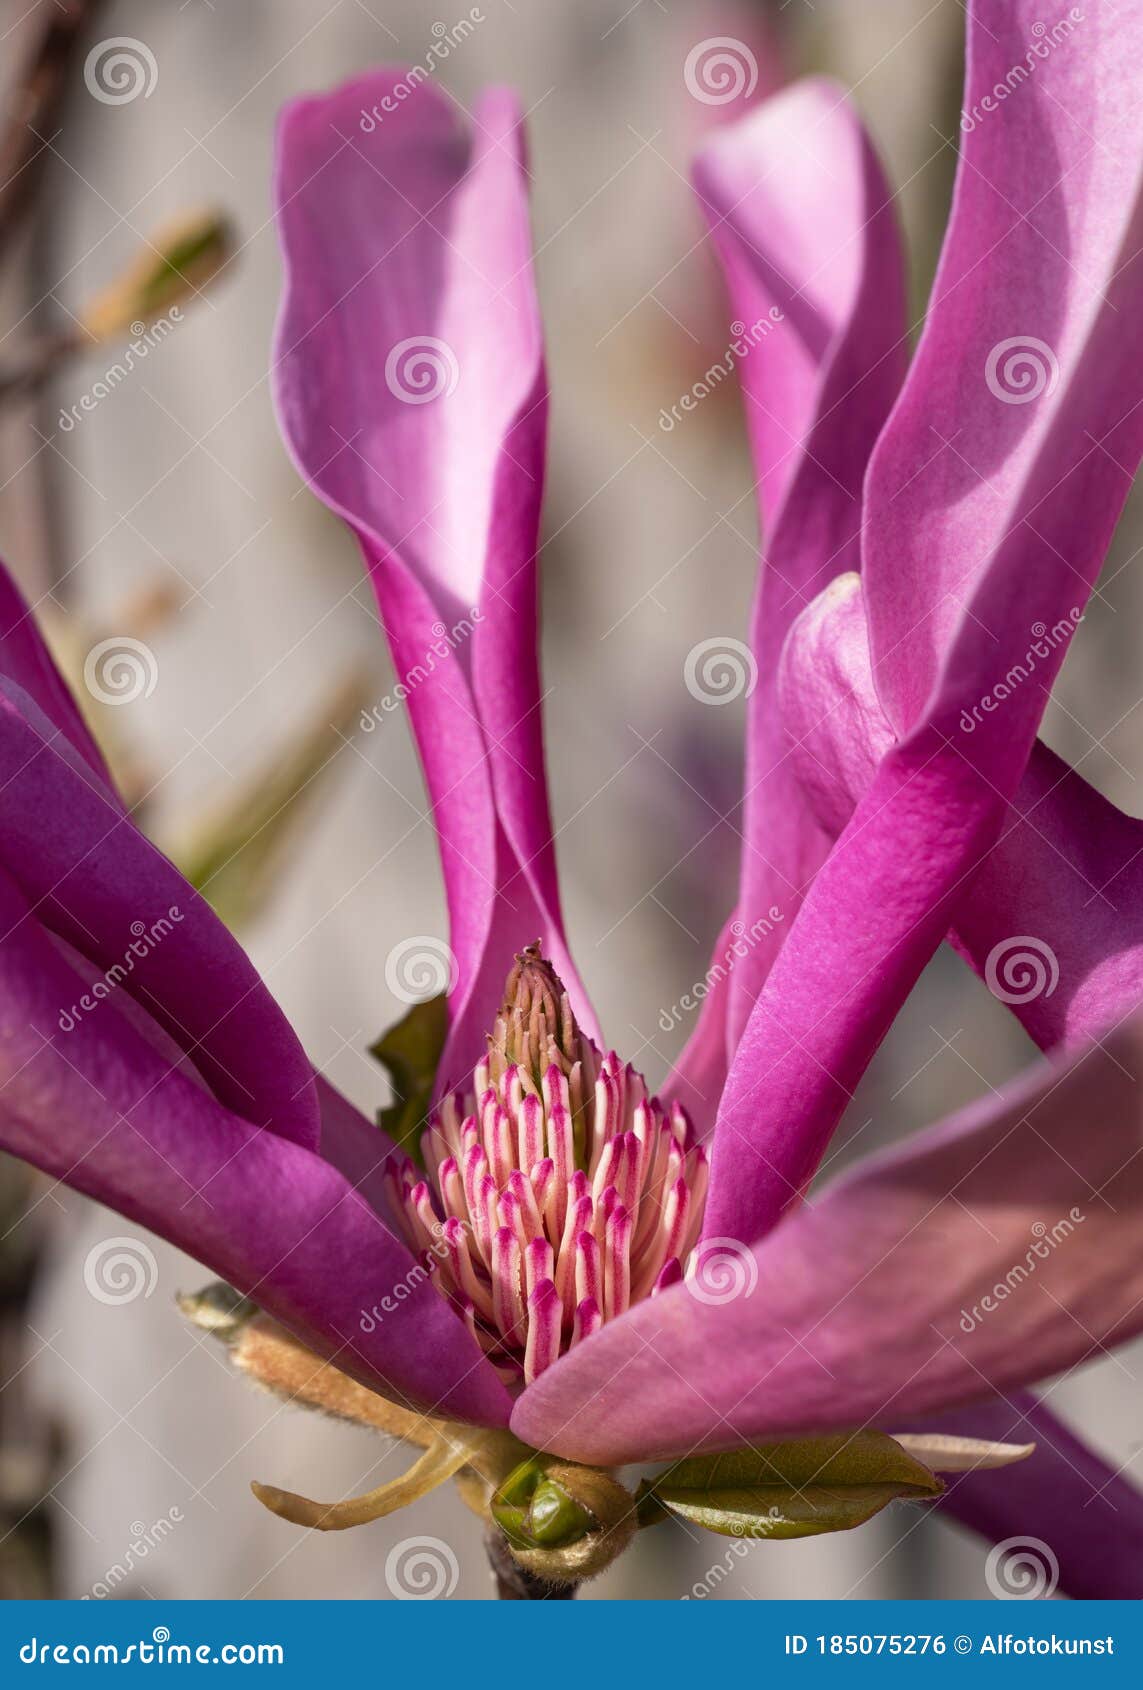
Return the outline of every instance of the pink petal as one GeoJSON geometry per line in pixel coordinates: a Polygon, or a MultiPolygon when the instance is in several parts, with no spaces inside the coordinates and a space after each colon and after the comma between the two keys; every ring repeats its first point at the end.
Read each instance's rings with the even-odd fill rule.
{"type": "Polygon", "coordinates": [[[909,1430],[910,1417],[1004,1392],[1067,1368],[1143,1330],[1143,1259],[1137,1246],[1143,1210],[1143,1019],[1061,1064],[1043,1065],[1022,1085],[913,1138],[901,1149],[869,1160],[792,1215],[754,1249],[725,1237],[700,1281],[669,1288],[573,1351],[525,1393],[513,1412],[513,1428],[525,1441],[580,1461],[609,1465],[803,1432],[866,1425],[909,1430]]]}
{"type": "MultiPolygon", "coordinates": [[[[868,480],[865,576],[877,685],[889,719],[901,734],[925,719],[952,733],[960,711],[990,689],[1025,649],[1033,622],[1052,624],[1087,600],[1143,449],[1143,220],[1140,203],[1143,127],[1135,70],[1143,44],[1143,13],[1120,19],[1097,8],[1046,39],[1039,0],[1015,0],[1000,9],[977,2],[970,8],[965,122],[953,209],[921,341],[898,405],[875,453],[868,480]],[[1016,88],[1009,77],[1016,65],[1030,67],[1016,88]]],[[[1009,795],[1014,790],[1032,743],[1044,701],[1040,688],[1024,687],[961,750],[1009,795]]],[[[1045,687],[1062,659],[1062,648],[1044,666],[1045,687]]]]}
{"type": "Polygon", "coordinates": [[[1003,814],[998,797],[935,731],[891,749],[811,888],[746,1026],[722,1096],[714,1139],[704,1234],[757,1240],[805,1189],[866,1067],[924,966],[948,929],[958,893],[993,845],[1003,814]]]}
{"type": "MultiPolygon", "coordinates": [[[[794,616],[837,573],[856,566],[862,518],[861,487],[869,453],[896,395],[904,368],[905,330],[901,255],[891,197],[865,132],[840,86],[817,80],[799,84],[707,141],[694,173],[727,281],[732,312],[749,347],[739,364],[766,544],[750,634],[760,677],[749,703],[744,840],[738,915],[747,928],[777,906],[788,924],[827,847],[793,780],[774,705],[773,685],[783,638],[794,616]]],[[[752,945],[730,982],[728,1038],[733,1048],[783,936],[781,929],[771,944],[752,945]]]]}
{"type": "Polygon", "coordinates": [[[1121,812],[1038,741],[996,845],[956,907],[952,941],[998,997],[1009,1005],[1041,1048],[1093,1035],[1143,1002],[1143,824],[1121,812]]]}
{"type": "MultiPolygon", "coordinates": [[[[38,920],[90,961],[112,991],[132,995],[192,1060],[224,1106],[257,1125],[316,1149],[320,1127],[312,1069],[295,1035],[239,944],[182,875],[137,829],[85,759],[17,686],[0,678],[0,780],[5,796],[0,818],[0,861],[35,907],[38,920]]],[[[86,980],[60,1011],[74,1014],[86,980]]]]}
{"type": "MultiPolygon", "coordinates": [[[[1038,741],[995,845],[956,901],[952,942],[1043,1048],[1093,1034],[1143,1001],[1143,823],[1120,812],[1038,741]]],[[[783,652],[778,701],[800,779],[821,824],[833,835],[842,829],[894,736],[875,693],[860,584],[851,575],[837,582],[796,621],[783,652]]]]}
{"type": "Polygon", "coordinates": [[[438,1413],[501,1425],[509,1402],[494,1372],[410,1253],[374,1210],[328,1162],[299,1145],[256,1127],[219,1106],[200,1086],[174,1069],[110,1001],[62,1033],[57,1020],[81,983],[50,941],[12,881],[0,872],[0,1031],[6,1080],[0,1095],[0,1143],[8,1150],[173,1242],[260,1303],[316,1351],[369,1385],[438,1413]]]}
{"type": "MultiPolygon", "coordinates": [[[[907,738],[890,750],[803,905],[748,1023],[729,1077],[715,1140],[707,1231],[755,1239],[808,1180],[862,1072],[950,922],[958,895],[994,843],[1032,747],[1043,699],[1041,688],[1023,687],[971,737],[956,733],[959,715],[1007,673],[1035,622],[1051,626],[1084,604],[1143,446],[1143,266],[1137,255],[1143,119],[1133,82],[1134,52],[1143,42],[1143,16],[1133,19],[1129,38],[1101,16],[1054,48],[1020,90],[968,134],[954,211],[923,344],[869,468],[864,555],[876,679],[889,720],[907,738]],[[1006,403],[984,369],[1003,341],[1031,333],[1049,347],[1059,373],[1031,403],[1006,403]],[[951,444],[933,434],[946,424],[961,431],[951,444]]],[[[1038,21],[1032,0],[1016,0],[992,29],[980,5],[970,12],[969,108],[1022,58],[1038,21]]],[[[1046,686],[1063,656],[1060,646],[1043,666],[1046,686]]]]}
{"type": "Polygon", "coordinates": [[[45,716],[71,744],[118,803],[105,762],[49,652],[31,612],[4,565],[0,561],[0,675],[10,679],[33,699],[45,716]]]}
{"type": "Polygon", "coordinates": [[[321,1114],[321,1154],[395,1231],[400,1232],[400,1227],[395,1225],[383,1176],[387,1160],[395,1148],[388,1136],[375,1122],[368,1120],[319,1073],[314,1076],[321,1114]]]}
{"type": "Polygon", "coordinates": [[[541,700],[536,649],[536,553],[547,400],[539,317],[534,291],[519,113],[511,96],[494,90],[478,101],[471,130],[448,98],[425,82],[394,107],[400,72],[380,71],[288,108],[280,129],[277,195],[287,278],[276,343],[276,400],[286,444],[313,491],[347,521],[363,546],[419,746],[440,841],[457,971],[443,1077],[457,1079],[475,1061],[515,951],[540,935],[587,1016],[563,940],[542,750],[541,700]]]}

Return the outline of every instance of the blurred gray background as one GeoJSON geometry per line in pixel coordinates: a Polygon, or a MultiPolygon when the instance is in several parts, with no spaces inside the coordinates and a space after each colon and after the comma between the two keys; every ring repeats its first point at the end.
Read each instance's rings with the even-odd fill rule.
{"type": "MultiPolygon", "coordinates": [[[[686,181],[688,155],[713,115],[686,95],[682,64],[694,43],[721,34],[750,42],[767,87],[810,69],[831,72],[850,87],[880,146],[907,230],[916,316],[931,274],[951,183],[964,19],[960,0],[786,0],[783,5],[666,0],[483,0],[483,20],[436,74],[465,103],[489,80],[515,83],[529,106],[535,230],[553,399],[543,578],[549,762],[570,938],[609,1038],[658,1084],[688,1029],[662,1034],[658,1015],[702,976],[734,891],[738,837],[725,820],[740,786],[742,708],[706,709],[683,686],[683,658],[700,637],[744,634],[757,557],[756,521],[738,399],[728,386],[666,436],[655,421],[724,346],[726,317],[686,181]]],[[[237,257],[142,367],[70,432],[57,419],[102,373],[104,352],[72,366],[0,428],[0,544],[29,593],[45,601],[62,646],[118,624],[124,604],[161,587],[172,608],[148,638],[160,665],[155,691],[102,723],[147,800],[148,827],[169,846],[326,712],[332,686],[360,664],[373,700],[393,681],[354,547],[298,483],[277,438],[265,377],[280,268],[268,207],[272,124],[281,101],[387,60],[423,59],[438,21],[451,27],[469,8],[433,0],[126,0],[100,8],[87,40],[124,36],[146,43],[159,70],[151,96],[113,107],[88,96],[79,54],[19,263],[2,290],[4,356],[82,307],[166,217],[203,203],[225,207],[238,225],[237,257]]],[[[162,1244],[155,1293],[119,1308],[86,1293],[82,1265],[91,1246],[125,1230],[115,1216],[39,1182],[7,1198],[5,1250],[18,1265],[35,1258],[3,1347],[5,1543],[24,1543],[28,1563],[0,1558],[7,1593],[85,1594],[163,1519],[178,1520],[117,1593],[169,1597],[379,1597],[389,1546],[427,1532],[452,1545],[462,1568],[457,1597],[488,1593],[478,1527],[448,1490],[395,1518],[344,1536],[303,1533],[265,1514],[246,1488],[253,1477],[332,1499],[400,1471],[406,1453],[254,1394],[226,1371],[222,1351],[183,1326],[171,1299],[210,1276],[162,1244]]],[[[271,901],[241,936],[317,1062],[366,1111],[384,1100],[384,1083],[364,1046],[403,1011],[385,988],[384,959],[400,937],[445,932],[443,901],[416,761],[401,717],[366,736],[328,739],[329,767],[271,901]]],[[[851,1112],[844,1139],[863,1151],[948,1111],[1012,1074],[1031,1053],[1013,1020],[951,957],[939,958],[908,1006],[851,1112]]],[[[983,1543],[900,1505],[853,1536],[749,1548],[710,1593],[720,1598],[985,1596],[983,1543]]],[[[1138,507],[1129,514],[1048,716],[1047,737],[1125,808],[1139,807],[1138,507]]],[[[1057,1385],[1051,1397],[1117,1465],[1139,1454],[1138,1348],[1057,1385]]],[[[723,1541],[671,1526],[651,1534],[585,1596],[678,1598],[726,1556],[723,1541]]],[[[20,0],[1,8],[12,62],[35,20],[20,0]]]]}

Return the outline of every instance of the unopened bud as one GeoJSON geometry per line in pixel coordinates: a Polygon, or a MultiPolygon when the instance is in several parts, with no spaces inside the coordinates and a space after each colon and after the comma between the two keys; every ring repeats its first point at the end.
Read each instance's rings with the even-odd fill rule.
{"type": "Polygon", "coordinates": [[[137,338],[145,325],[204,288],[227,263],[235,250],[231,225],[221,213],[212,209],[181,217],[156,232],[120,277],[88,304],[82,315],[84,328],[98,342],[132,333],[137,338]]]}
{"type": "Polygon", "coordinates": [[[606,1472],[537,1455],[519,1465],[493,1495],[490,1513],[506,1539],[512,1558],[532,1575],[553,1583],[576,1583],[603,1570],[628,1547],[637,1525],[633,1497],[606,1472]]]}
{"type": "Polygon", "coordinates": [[[176,1299],[180,1310],[192,1324],[228,1343],[234,1343],[247,1323],[258,1311],[257,1305],[228,1284],[220,1281],[208,1285],[198,1293],[179,1293],[176,1299]]]}

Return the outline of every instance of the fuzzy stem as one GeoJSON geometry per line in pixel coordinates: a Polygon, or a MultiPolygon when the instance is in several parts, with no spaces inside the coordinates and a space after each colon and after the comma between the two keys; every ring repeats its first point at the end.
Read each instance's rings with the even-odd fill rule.
{"type": "Polygon", "coordinates": [[[562,1600],[574,1599],[580,1587],[575,1583],[553,1583],[540,1578],[519,1565],[512,1556],[502,1533],[496,1526],[490,1526],[485,1532],[485,1546],[499,1599],[562,1600]]]}

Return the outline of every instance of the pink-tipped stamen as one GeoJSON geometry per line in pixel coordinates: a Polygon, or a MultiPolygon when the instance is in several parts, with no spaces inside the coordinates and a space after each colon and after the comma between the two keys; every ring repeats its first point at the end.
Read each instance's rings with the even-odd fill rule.
{"type": "Polygon", "coordinates": [[[475,1067],[470,1094],[449,1093],[435,1110],[421,1139],[428,1177],[406,1159],[394,1160],[383,1174],[387,1198],[441,1293],[459,1309],[488,1359],[513,1389],[539,1375],[564,1353],[641,1300],[678,1284],[700,1232],[708,1175],[707,1160],[681,1107],[662,1105],[613,1051],[601,1052],[579,1031],[558,978],[534,948],[519,957],[485,1057],[475,1067]]]}
{"type": "Polygon", "coordinates": [[[598,1307],[593,1299],[587,1298],[578,1304],[575,1312],[571,1342],[568,1348],[573,1348],[584,1339],[593,1335],[603,1323],[598,1307]]]}
{"type": "Polygon", "coordinates": [[[528,1321],[524,1360],[524,1384],[530,1384],[559,1357],[561,1340],[562,1305],[551,1280],[547,1279],[538,1284],[528,1300],[528,1321]]]}

